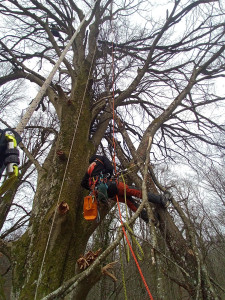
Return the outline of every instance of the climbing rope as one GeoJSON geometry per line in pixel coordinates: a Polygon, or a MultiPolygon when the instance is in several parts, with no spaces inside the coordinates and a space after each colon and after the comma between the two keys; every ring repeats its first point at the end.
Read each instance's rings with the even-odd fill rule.
{"type": "MultiPolygon", "coordinates": [[[[139,260],[143,260],[144,256],[144,253],[142,248],[140,244],[137,240],[134,235],[134,233],[130,226],[126,223],[123,225],[125,225],[127,229],[130,234],[133,244],[137,246],[138,250],[139,251],[135,251],[137,256],[139,260]],[[139,254],[140,252],[140,256],[139,254]]],[[[121,174],[122,179],[124,184],[124,196],[126,212],[126,221],[128,221],[128,214],[126,196],[126,185],[125,180],[123,174],[121,174]]],[[[130,256],[129,252],[129,248],[128,246],[127,253],[127,257],[129,263],[130,256]]]]}
{"type": "Polygon", "coordinates": [[[41,266],[38,280],[35,293],[35,297],[34,300],[36,300],[37,295],[37,291],[40,283],[40,279],[47,251],[50,240],[51,234],[52,232],[55,219],[58,205],[59,205],[60,198],[62,193],[63,187],[65,180],[69,163],[73,147],[75,139],[76,133],[78,126],[82,110],[85,97],[87,89],[90,76],[93,64],[95,53],[94,53],[91,66],[89,72],[87,81],[84,92],[77,120],[70,148],[66,165],[63,178],[62,181],[58,198],[54,214],[48,238],[45,249],[41,266]]]}
{"type": "MultiPolygon", "coordinates": [[[[39,286],[40,284],[41,276],[44,263],[52,232],[55,219],[57,211],[57,207],[58,207],[63,188],[66,176],[69,163],[74,143],[77,130],[81,114],[83,107],[84,100],[87,92],[88,84],[92,69],[97,46],[95,46],[95,50],[94,51],[92,60],[85,88],[80,108],[78,115],[77,121],[75,126],[73,135],[70,148],[66,165],[59,193],[57,202],[52,221],[47,241],[42,261],[39,274],[37,283],[36,287],[34,300],[36,300],[39,286]]],[[[87,15],[84,18],[79,27],[80,29],[84,21],[89,14],[92,10],[92,8],[87,15]]],[[[76,36],[74,37],[73,35],[74,39],[76,36]]]]}
{"type": "Polygon", "coordinates": [[[120,258],[121,268],[122,278],[124,293],[125,300],[127,300],[127,292],[126,285],[125,276],[124,267],[122,255],[121,244],[119,244],[119,250],[120,258]]]}
{"type": "Polygon", "coordinates": [[[121,177],[124,184],[124,198],[125,202],[126,216],[126,221],[128,221],[128,213],[127,204],[126,189],[126,185],[125,180],[123,174],[121,174],[121,177]]]}
{"type": "Polygon", "coordinates": [[[140,266],[138,262],[135,254],[133,250],[129,240],[127,234],[126,235],[125,225],[122,220],[122,216],[119,203],[118,196],[116,196],[118,209],[119,213],[120,220],[122,227],[123,232],[130,249],[130,250],[135,262],[141,277],[146,289],[149,296],[151,300],[153,300],[153,298],[147,284],[143,274],[141,270],[140,266]]]}
{"type": "MultiPolygon", "coordinates": [[[[118,197],[116,194],[116,198],[118,209],[120,220],[122,226],[122,230],[126,239],[128,245],[132,255],[137,267],[145,287],[149,296],[151,300],[153,300],[153,298],[147,284],[138,262],[135,254],[128,238],[125,228],[126,224],[124,224],[122,220],[122,216],[119,202],[118,197]]],[[[113,150],[114,148],[113,156],[113,160],[115,172],[116,174],[116,162],[115,157],[116,153],[115,134],[115,96],[114,87],[115,83],[114,68],[114,44],[112,40],[112,93],[113,105],[112,109],[113,121],[112,119],[113,127],[113,150]]],[[[111,19],[111,30],[113,34],[113,32],[112,17],[111,19]]],[[[112,8],[113,2],[112,0],[111,7],[111,15],[112,13],[112,8]]]]}

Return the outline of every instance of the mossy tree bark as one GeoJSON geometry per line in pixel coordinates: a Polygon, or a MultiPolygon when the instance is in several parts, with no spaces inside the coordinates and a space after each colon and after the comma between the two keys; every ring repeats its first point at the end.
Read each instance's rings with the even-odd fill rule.
{"type": "MultiPolygon", "coordinates": [[[[62,282],[68,279],[74,275],[76,260],[84,251],[86,246],[87,241],[94,227],[84,222],[82,216],[82,202],[84,193],[80,186],[81,179],[86,169],[91,150],[93,150],[88,141],[88,135],[90,124],[90,110],[84,102],[85,113],[82,113],[77,129],[75,128],[79,110],[79,107],[76,109],[73,103],[69,105],[64,101],[61,120],[62,126],[57,139],[54,144],[41,170],[38,175],[38,183],[29,228],[22,238],[15,243],[13,247],[13,254],[15,265],[14,273],[18,275],[14,277],[14,291],[17,295],[23,285],[23,290],[20,296],[21,299],[29,299],[34,296],[35,280],[41,275],[41,282],[38,293],[38,299],[62,284],[62,282]],[[65,216],[55,215],[55,210],[58,204],[64,201],[69,204],[69,211],[65,216]],[[56,153],[58,149],[64,152],[66,157],[64,161],[60,160],[56,153]],[[48,247],[44,263],[44,267],[41,274],[39,274],[43,257],[46,247],[48,247]],[[65,177],[64,174],[68,158],[70,160],[65,177]],[[75,139],[72,145],[72,140],[76,129],[75,139]],[[70,158],[68,156],[72,146],[70,158]],[[23,254],[19,249],[23,248],[23,254]],[[62,188],[60,197],[59,193],[62,188]],[[51,232],[52,222],[53,227],[51,232]]],[[[90,99],[86,96],[86,103],[90,104],[90,99]]],[[[80,103],[82,98],[75,100],[80,103]]],[[[64,99],[57,99],[62,102],[64,99]]]]}

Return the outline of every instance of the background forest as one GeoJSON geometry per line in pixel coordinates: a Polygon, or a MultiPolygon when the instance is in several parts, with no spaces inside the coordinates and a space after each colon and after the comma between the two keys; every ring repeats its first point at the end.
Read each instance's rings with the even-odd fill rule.
{"type": "MultiPolygon", "coordinates": [[[[13,128],[21,133],[19,179],[0,198],[0,299],[44,300],[57,299],[89,300],[136,299],[174,300],[195,299],[224,299],[225,291],[224,269],[225,243],[225,184],[224,165],[225,153],[224,130],[225,24],[224,19],[225,11],[224,2],[213,0],[161,0],[157,1],[107,0],[45,0],[41,1],[31,0],[0,0],[1,23],[0,30],[0,129],[13,128]],[[108,207],[99,204],[100,222],[83,220],[83,199],[88,193],[79,185],[87,169],[90,156],[96,153],[103,154],[116,163],[116,168],[126,183],[142,189],[143,199],[139,201],[140,207],[134,215],[123,203],[120,207],[127,234],[145,279],[145,285],[127,245],[123,232],[116,202],[110,199],[108,207]],[[171,193],[171,203],[167,209],[147,202],[148,191],[159,194],[171,193]],[[45,83],[47,77],[70,40],[72,44],[49,83],[45,83]],[[86,269],[79,269],[77,260],[91,252],[96,254],[92,263],[86,269]],[[18,130],[28,108],[33,103],[35,110],[24,126],[23,130],[18,130]],[[139,217],[142,209],[147,209],[149,220],[147,224],[139,217]],[[61,207],[66,203],[68,210],[62,214],[61,207]],[[41,96],[37,104],[36,97],[38,92],[41,96]]],[[[4,174],[1,184],[8,177],[4,174]]]]}

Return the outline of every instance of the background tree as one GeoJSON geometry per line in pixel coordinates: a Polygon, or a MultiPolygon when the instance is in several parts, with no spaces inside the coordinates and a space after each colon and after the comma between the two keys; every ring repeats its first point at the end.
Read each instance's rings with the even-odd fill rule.
{"type": "MultiPolygon", "coordinates": [[[[116,158],[118,169],[128,168],[127,180],[143,189],[143,202],[138,211],[128,222],[133,222],[142,208],[146,206],[151,220],[149,226],[155,263],[154,296],[158,299],[165,299],[164,284],[169,278],[186,290],[190,297],[201,299],[219,299],[217,287],[211,283],[204,257],[198,247],[199,242],[196,229],[188,213],[173,199],[173,207],[180,221],[175,223],[170,212],[160,207],[149,206],[146,200],[147,189],[156,192],[166,190],[154,174],[152,166],[160,163],[169,164],[185,159],[192,167],[196,154],[204,157],[207,162],[224,153],[224,142],[222,138],[224,127],[222,116],[224,99],[214,86],[215,80],[224,76],[224,8],[220,2],[207,0],[161,2],[156,4],[143,1],[97,1],[93,3],[61,0],[43,2],[32,0],[20,1],[0,1],[2,28],[0,58],[5,71],[0,78],[2,88],[11,83],[23,79],[35,86],[42,86],[47,75],[88,10],[93,7],[92,13],[88,17],[48,88],[41,103],[42,111],[38,123],[30,123],[22,136],[27,149],[28,161],[22,165],[20,186],[24,186],[33,163],[37,172],[37,185],[32,203],[29,224],[24,234],[12,243],[1,240],[1,251],[11,259],[13,270],[13,286],[12,297],[16,299],[54,299],[69,294],[72,299],[84,299],[91,288],[101,277],[99,265],[115,249],[123,235],[120,230],[115,239],[92,266],[82,273],[77,272],[76,261],[85,250],[89,241],[99,224],[85,222],[82,215],[82,200],[85,193],[79,186],[88,164],[88,157],[97,151],[113,156],[113,144],[116,144],[116,158]],[[166,248],[172,261],[179,265],[180,276],[176,278],[161,268],[164,261],[160,253],[162,236],[166,243],[166,248]],[[69,206],[69,211],[61,216],[56,206],[65,201],[69,206]],[[161,222],[158,229],[154,227],[153,209],[161,222]],[[59,40],[52,30],[52,25],[56,26],[60,36],[59,40]]],[[[2,196],[1,211],[6,211],[1,220],[2,226],[5,221],[18,185],[2,196]]],[[[100,207],[102,221],[110,210],[100,207]]],[[[7,116],[4,121],[16,127],[15,120],[7,116]]],[[[24,91],[25,99],[31,101],[32,97],[24,91]]],[[[15,92],[9,101],[17,98],[15,92]]]]}

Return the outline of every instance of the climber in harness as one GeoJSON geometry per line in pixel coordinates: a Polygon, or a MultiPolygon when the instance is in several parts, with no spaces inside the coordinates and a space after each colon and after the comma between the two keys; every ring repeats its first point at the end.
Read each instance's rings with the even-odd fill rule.
{"type": "MultiPolygon", "coordinates": [[[[113,171],[113,167],[109,159],[105,156],[93,155],[89,161],[90,164],[87,171],[82,179],[81,186],[90,191],[94,189],[97,189],[98,200],[104,203],[107,203],[109,197],[114,200],[117,194],[119,202],[125,203],[124,192],[126,192],[126,201],[129,208],[134,212],[135,212],[140,205],[132,198],[134,197],[142,199],[142,191],[132,186],[128,186],[122,182],[112,179],[113,171]]],[[[156,195],[152,193],[148,193],[148,201],[152,203],[160,205],[165,208],[169,205],[170,201],[170,194],[156,195]]],[[[147,223],[149,222],[146,210],[142,210],[140,217],[147,223]]]]}
{"type": "Polygon", "coordinates": [[[19,150],[17,149],[17,145],[21,142],[21,138],[19,134],[12,129],[10,128],[3,129],[5,130],[0,129],[0,180],[5,169],[7,169],[7,174],[9,177],[3,184],[0,188],[0,195],[1,195],[7,190],[10,185],[18,176],[18,166],[20,162],[19,159],[19,150]]]}

